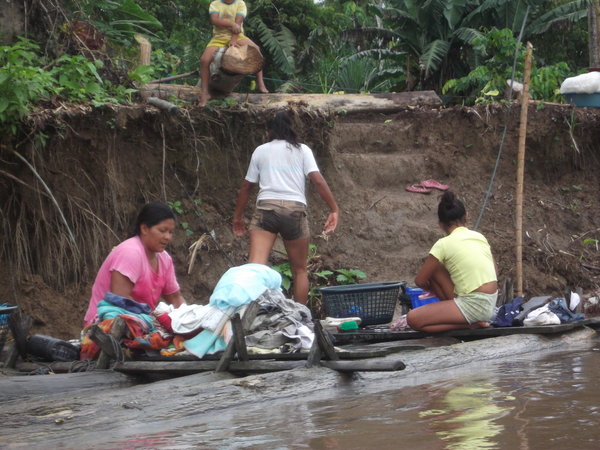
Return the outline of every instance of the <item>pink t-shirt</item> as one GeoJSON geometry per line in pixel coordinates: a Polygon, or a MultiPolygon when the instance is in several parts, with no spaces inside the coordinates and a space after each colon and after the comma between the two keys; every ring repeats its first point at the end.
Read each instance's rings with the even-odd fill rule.
{"type": "Polygon", "coordinates": [[[129,279],[134,285],[132,291],[132,297],[135,301],[146,304],[155,309],[161,295],[169,295],[180,290],[175,274],[173,263],[169,254],[165,251],[157,253],[158,263],[158,273],[153,270],[147,258],[144,247],[138,235],[124,241],[113,249],[100,268],[92,288],[92,294],[84,320],[84,325],[87,326],[95,321],[97,312],[97,305],[103,298],[106,292],[110,291],[112,271],[117,271],[129,279]]]}

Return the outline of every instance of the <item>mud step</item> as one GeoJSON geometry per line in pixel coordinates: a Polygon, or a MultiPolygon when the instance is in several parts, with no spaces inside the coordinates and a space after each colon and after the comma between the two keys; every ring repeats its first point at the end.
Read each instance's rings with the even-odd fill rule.
{"type": "Polygon", "coordinates": [[[372,122],[370,123],[336,123],[331,143],[338,153],[345,153],[359,151],[362,153],[393,153],[401,151],[406,148],[406,144],[412,140],[409,137],[411,129],[414,126],[414,122],[393,122],[385,123],[383,117],[381,123],[372,122]]]}
{"type": "Polygon", "coordinates": [[[435,172],[430,163],[422,154],[415,153],[393,154],[385,154],[365,153],[358,154],[342,153],[335,156],[335,165],[339,170],[348,174],[348,178],[356,185],[362,187],[382,188],[403,190],[407,186],[428,178],[432,178],[431,174],[435,172]]]}

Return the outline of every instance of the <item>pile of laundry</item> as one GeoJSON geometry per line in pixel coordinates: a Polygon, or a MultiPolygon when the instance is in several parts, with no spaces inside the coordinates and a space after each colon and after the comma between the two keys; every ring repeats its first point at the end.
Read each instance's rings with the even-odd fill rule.
{"type": "Polygon", "coordinates": [[[495,319],[492,321],[492,325],[498,327],[527,326],[555,325],[577,321],[585,320],[585,315],[582,313],[576,313],[575,310],[581,301],[580,296],[576,293],[571,293],[568,305],[566,298],[554,298],[551,296],[543,296],[533,297],[525,302],[523,297],[517,297],[500,307],[497,312],[495,319]]]}
{"type": "MultiPolygon", "coordinates": [[[[171,356],[186,351],[200,358],[207,354],[211,354],[224,350],[232,336],[231,319],[235,313],[243,314],[249,304],[256,301],[260,307],[245,339],[250,352],[261,353],[270,351],[293,352],[310,349],[314,338],[312,316],[307,307],[285,297],[281,290],[281,275],[267,266],[259,264],[245,264],[228,270],[218,282],[207,305],[188,304],[175,308],[162,302],[152,312],[148,306],[109,292],[98,305],[99,327],[108,334],[116,317],[121,317],[127,325],[127,338],[122,342],[125,347],[134,351],[143,351],[151,355],[171,356]]],[[[91,359],[97,357],[101,349],[85,334],[81,344],[81,359],[91,359]]]]}
{"type": "Polygon", "coordinates": [[[417,184],[413,184],[406,187],[406,191],[414,193],[428,194],[432,193],[432,189],[443,191],[450,189],[448,185],[445,185],[434,179],[427,179],[429,180],[424,180],[417,184]]]}

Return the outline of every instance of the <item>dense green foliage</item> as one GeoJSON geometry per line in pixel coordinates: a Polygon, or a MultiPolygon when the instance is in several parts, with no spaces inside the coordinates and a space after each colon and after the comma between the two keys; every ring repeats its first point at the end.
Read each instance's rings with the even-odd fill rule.
{"type": "MultiPolygon", "coordinates": [[[[511,74],[517,36],[523,28],[523,42],[531,41],[535,48],[535,63],[531,92],[537,99],[560,100],[555,92],[564,78],[580,72],[587,66],[587,10],[590,0],[326,0],[247,0],[248,14],[244,23],[245,33],[260,45],[266,57],[265,76],[270,90],[302,92],[373,92],[430,89],[451,93],[462,102],[489,101],[501,98],[511,74]]],[[[28,113],[33,103],[55,97],[78,102],[126,101],[131,92],[132,80],[142,83],[155,78],[194,71],[212,32],[208,11],[211,0],[172,0],[168,2],[145,0],[61,0],[62,14],[40,16],[45,20],[31,35],[46,41],[42,52],[31,42],[21,41],[12,46],[2,47],[0,77],[0,123],[14,132],[17,122],[28,113]],[[102,46],[91,52],[73,36],[71,26],[76,21],[90,24],[102,35],[102,46]],[[138,66],[137,32],[152,42],[152,66],[138,66]]],[[[44,11],[54,4],[48,0],[38,0],[44,11]]],[[[520,56],[515,80],[521,77],[522,58],[520,56]]],[[[249,89],[254,85],[248,80],[240,88],[249,89]]],[[[186,81],[194,85],[198,79],[191,77],[186,81]]]]}
{"type": "MultiPolygon", "coordinates": [[[[492,28],[473,41],[473,48],[482,63],[462,78],[449,80],[444,86],[441,93],[451,93],[463,95],[466,102],[482,103],[502,99],[504,92],[508,87],[507,80],[511,80],[513,62],[515,58],[514,52],[517,47],[518,51],[515,79],[522,79],[525,54],[525,45],[518,43],[509,29],[500,29],[492,28]]],[[[566,62],[560,62],[555,64],[539,67],[533,66],[531,75],[530,88],[530,94],[533,99],[556,101],[560,101],[559,87],[562,81],[572,73],[566,62]]]]}
{"type": "Polygon", "coordinates": [[[53,98],[77,102],[90,102],[98,106],[107,102],[128,102],[133,91],[121,85],[114,85],[100,77],[98,71],[103,65],[101,60],[91,61],[80,55],[64,55],[48,63],[39,53],[39,46],[25,39],[21,39],[14,46],[0,46],[0,132],[15,134],[20,120],[28,114],[35,103],[53,98]]]}

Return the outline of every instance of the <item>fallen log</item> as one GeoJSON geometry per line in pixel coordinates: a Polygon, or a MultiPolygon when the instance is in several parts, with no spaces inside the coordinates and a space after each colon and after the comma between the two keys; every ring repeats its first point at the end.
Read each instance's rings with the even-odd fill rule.
{"type": "MultiPolygon", "coordinates": [[[[212,361],[199,360],[195,361],[175,361],[171,362],[159,361],[128,361],[116,364],[114,370],[119,372],[132,374],[135,373],[143,374],[156,373],[170,373],[174,375],[186,375],[204,372],[214,371],[218,365],[218,361],[212,361]]],[[[265,373],[289,370],[305,366],[303,361],[285,361],[269,360],[265,361],[254,360],[250,361],[230,361],[228,369],[229,372],[242,372],[250,374],[259,373],[265,373]]]]}
{"type": "MultiPolygon", "coordinates": [[[[128,361],[116,364],[114,370],[122,373],[135,374],[166,373],[179,376],[211,371],[216,369],[218,362],[214,361],[182,361],[174,362],[152,361],[128,361]]],[[[372,371],[395,371],[404,369],[406,365],[401,361],[396,359],[392,360],[383,358],[382,359],[319,361],[322,366],[341,372],[372,371]]],[[[234,373],[257,374],[290,370],[306,366],[304,361],[252,360],[248,361],[230,361],[228,371],[234,373]]]]}
{"type": "MultiPolygon", "coordinates": [[[[379,94],[280,94],[276,93],[262,94],[234,93],[229,96],[240,103],[254,106],[258,108],[273,109],[278,109],[289,106],[289,104],[300,104],[317,109],[328,110],[344,113],[356,113],[368,111],[373,112],[389,113],[416,107],[438,107],[442,105],[441,100],[434,91],[421,91],[379,94]]],[[[149,97],[157,97],[163,99],[174,97],[192,103],[196,102],[200,94],[200,88],[188,85],[150,83],[140,88],[140,94],[145,100],[149,97]]]]}

